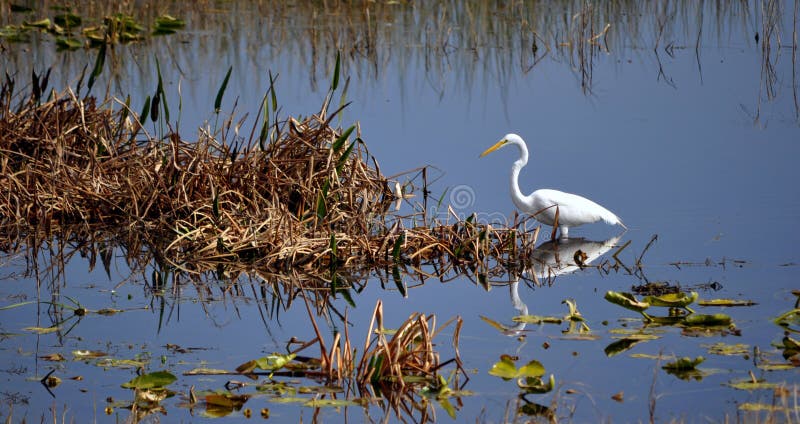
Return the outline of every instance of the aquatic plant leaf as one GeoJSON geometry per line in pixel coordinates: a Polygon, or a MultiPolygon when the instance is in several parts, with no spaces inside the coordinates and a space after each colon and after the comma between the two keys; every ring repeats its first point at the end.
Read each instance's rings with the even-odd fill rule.
{"type": "Polygon", "coordinates": [[[693,291],[689,294],[682,292],[664,294],[659,296],[645,296],[642,302],[647,303],[651,306],[666,307],[685,307],[697,300],[698,296],[698,293],[693,291]]]}
{"type": "Polygon", "coordinates": [[[246,373],[251,371],[256,368],[268,371],[274,371],[283,367],[295,358],[297,354],[283,354],[273,353],[273,354],[248,362],[237,368],[237,372],[246,373]],[[246,371],[241,371],[240,368],[248,370],[246,371]]]}
{"type": "Polygon", "coordinates": [[[603,350],[607,357],[612,357],[619,354],[624,352],[630,349],[637,344],[647,339],[631,338],[624,338],[611,343],[603,350]]]}
{"type": "Polygon", "coordinates": [[[508,380],[516,378],[537,377],[544,375],[545,370],[541,363],[535,360],[534,359],[518,369],[515,364],[513,359],[507,355],[502,355],[500,361],[496,362],[488,372],[491,375],[499,377],[508,380]]]}
{"type": "Polygon", "coordinates": [[[695,369],[697,366],[705,360],[705,357],[699,356],[693,359],[689,357],[682,357],[675,361],[666,364],[661,368],[668,370],[682,371],[695,369]]]}
{"type": "Polygon", "coordinates": [[[108,355],[108,353],[100,351],[84,350],[76,350],[71,352],[75,359],[84,359],[97,358],[104,357],[108,355]]]}
{"type": "Polygon", "coordinates": [[[743,411],[754,412],[784,412],[788,414],[793,411],[788,408],[779,405],[775,405],[763,403],[750,402],[746,402],[740,404],[737,408],[743,411]]]}
{"type": "Polygon", "coordinates": [[[46,18],[32,22],[24,21],[23,20],[22,27],[24,27],[42,29],[46,29],[50,28],[51,24],[51,22],[49,18],[46,18]]]}
{"type": "Polygon", "coordinates": [[[337,53],[335,65],[332,82],[331,87],[331,91],[335,91],[337,88],[339,83],[340,73],[340,51],[337,51],[337,53]]]}
{"type": "Polygon", "coordinates": [[[312,399],[303,403],[303,406],[315,408],[322,407],[340,407],[355,406],[360,405],[352,400],[340,399],[312,399]]]}
{"type": "Polygon", "coordinates": [[[769,389],[774,389],[779,387],[779,384],[763,381],[741,380],[743,381],[729,382],[725,384],[737,390],[748,390],[746,391],[769,389]]]}
{"type": "Polygon", "coordinates": [[[160,388],[168,385],[177,380],[177,377],[167,371],[158,371],[138,376],[128,382],[121,385],[122,388],[145,389],[160,388]]]}
{"type": "Polygon", "coordinates": [[[635,311],[640,313],[649,308],[649,304],[645,302],[641,302],[636,299],[632,293],[607,291],[604,297],[607,301],[623,307],[630,310],[635,311]]]}
{"type": "Polygon", "coordinates": [[[80,48],[84,45],[80,41],[73,38],[63,37],[57,37],[56,42],[57,50],[75,50],[80,48]]]}
{"type": "Polygon", "coordinates": [[[214,393],[205,395],[205,402],[210,405],[240,409],[250,397],[250,395],[244,394],[220,393],[214,393]]]}
{"type": "Polygon", "coordinates": [[[487,317],[480,315],[479,317],[485,322],[494,328],[502,332],[506,331],[506,329],[502,324],[487,317]]]}
{"type": "Polygon", "coordinates": [[[26,302],[21,302],[9,305],[2,307],[0,307],[0,310],[5,310],[12,309],[18,307],[36,303],[36,301],[24,301],[26,302]]]}
{"type": "Polygon", "coordinates": [[[126,359],[105,358],[96,362],[96,365],[105,368],[119,368],[123,369],[130,368],[143,368],[146,364],[145,362],[141,361],[126,359]]]}
{"type": "Polygon", "coordinates": [[[533,393],[540,394],[550,392],[554,388],[555,384],[555,379],[553,374],[551,374],[547,382],[544,382],[541,377],[529,377],[521,378],[517,380],[517,385],[527,393],[533,393]]]}
{"type": "Polygon", "coordinates": [[[730,325],[732,321],[731,317],[725,314],[712,314],[708,315],[704,314],[693,314],[686,316],[683,320],[683,324],[687,326],[723,326],[730,325]]]}
{"type": "Polygon", "coordinates": [[[332,150],[337,153],[340,151],[347,139],[355,129],[355,124],[346,130],[333,142],[332,146],[332,150]]]}
{"type": "Polygon", "coordinates": [[[629,355],[631,358],[650,359],[655,360],[659,360],[664,359],[664,357],[659,355],[655,355],[642,353],[633,353],[629,355]]]}
{"type": "Polygon", "coordinates": [[[305,397],[276,397],[268,399],[270,402],[283,404],[292,403],[304,403],[308,401],[309,399],[305,397]]]}
{"type": "Polygon", "coordinates": [[[207,368],[195,368],[191,370],[181,373],[184,375],[219,375],[230,374],[231,372],[227,370],[207,368]]]}
{"type": "Polygon", "coordinates": [[[781,371],[792,370],[796,368],[796,366],[790,363],[767,363],[761,362],[756,366],[760,369],[767,371],[781,371]]]}
{"type": "Polygon", "coordinates": [[[744,356],[749,354],[750,349],[749,345],[745,344],[728,344],[720,342],[710,345],[704,344],[700,346],[707,349],[709,353],[718,355],[727,356],[744,356]]]}
{"type": "Polygon", "coordinates": [[[562,318],[549,316],[527,315],[520,315],[518,316],[512,317],[512,321],[521,323],[532,324],[545,324],[543,323],[552,324],[560,324],[564,321],[562,318]]]}
{"type": "Polygon", "coordinates": [[[53,20],[55,24],[59,26],[68,28],[72,28],[80,26],[82,22],[82,18],[80,16],[70,12],[66,13],[55,15],[53,20]]]}
{"type": "Polygon", "coordinates": [[[160,16],[156,18],[152,35],[156,36],[173,34],[185,27],[185,20],[179,19],[167,14],[160,16]]]}
{"type": "Polygon", "coordinates": [[[56,362],[65,361],[65,358],[59,353],[51,353],[53,354],[43,355],[38,357],[46,361],[51,361],[56,362]]]}
{"type": "Polygon", "coordinates": [[[701,306],[724,306],[728,307],[739,306],[750,306],[757,305],[757,303],[751,300],[745,300],[723,299],[703,299],[705,300],[700,300],[696,303],[701,306]]]}
{"type": "Polygon", "coordinates": [[[47,327],[35,327],[37,326],[27,327],[23,328],[23,330],[33,332],[39,334],[47,334],[55,332],[59,330],[61,326],[57,325],[53,325],[55,326],[47,327]]]}
{"type": "Polygon", "coordinates": [[[215,98],[214,107],[214,112],[219,113],[221,106],[222,98],[226,90],[227,86],[232,70],[232,66],[230,66],[222,83],[219,89],[215,98]]]}
{"type": "Polygon", "coordinates": [[[774,319],[774,322],[779,325],[787,327],[790,326],[800,326],[800,309],[794,309],[785,313],[774,319]]]}
{"type": "MultiPolygon", "coordinates": [[[[106,51],[106,43],[101,43],[94,65],[87,84],[87,91],[90,92],[96,80],[102,73],[105,61],[106,51]]],[[[148,96],[146,103],[147,107],[149,107],[150,100],[148,96]]],[[[140,122],[143,123],[145,118],[140,118],[140,122]]]]}

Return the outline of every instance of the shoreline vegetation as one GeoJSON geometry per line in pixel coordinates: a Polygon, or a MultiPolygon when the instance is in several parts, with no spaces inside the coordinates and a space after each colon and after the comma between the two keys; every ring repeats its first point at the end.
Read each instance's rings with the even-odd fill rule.
{"type": "Polygon", "coordinates": [[[170,128],[158,136],[147,133],[142,124],[149,119],[168,127],[168,108],[158,90],[140,114],[114,98],[101,102],[91,96],[81,98],[70,89],[62,92],[51,91],[44,101],[48,76],[34,76],[30,95],[14,93],[14,80],[7,80],[0,91],[0,219],[2,250],[7,253],[19,248],[42,246],[56,238],[88,248],[94,257],[110,256],[116,243],[125,251],[128,260],[145,251],[164,267],[194,275],[227,266],[276,272],[298,269],[331,280],[336,273],[354,274],[377,268],[433,266],[444,273],[455,267],[485,275],[493,265],[523,269],[522,258],[529,257],[539,231],[524,231],[525,220],[511,226],[491,225],[455,218],[456,223],[429,222],[420,211],[403,216],[390,210],[395,203],[406,202],[426,172],[407,173],[392,180],[383,175],[357,131],[357,124],[343,130],[330,124],[346,104],[329,113],[336,82],[318,113],[301,119],[270,117],[267,110],[277,111],[277,100],[267,92],[263,109],[255,113],[264,119],[248,131],[244,122],[224,121],[214,133],[202,128],[196,141],[187,141],[170,128]]]}

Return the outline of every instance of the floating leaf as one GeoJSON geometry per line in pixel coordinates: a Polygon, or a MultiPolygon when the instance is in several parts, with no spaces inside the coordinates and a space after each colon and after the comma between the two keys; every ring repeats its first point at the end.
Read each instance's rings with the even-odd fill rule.
{"type": "Polygon", "coordinates": [[[693,359],[689,357],[683,357],[673,362],[670,362],[661,367],[664,368],[662,369],[680,371],[693,370],[701,363],[705,360],[703,356],[699,356],[693,359]]]}
{"type": "Polygon", "coordinates": [[[744,300],[722,299],[709,299],[707,300],[700,300],[696,303],[701,306],[723,306],[727,307],[740,306],[750,306],[757,305],[757,303],[751,300],[744,300]]]}
{"type": "Polygon", "coordinates": [[[771,383],[761,380],[763,381],[741,380],[743,381],[731,382],[727,383],[728,386],[738,390],[746,390],[750,391],[754,390],[773,389],[778,388],[779,384],[775,383],[771,383]]]}
{"type": "Polygon", "coordinates": [[[745,356],[749,354],[750,349],[749,345],[745,344],[728,344],[721,342],[710,345],[706,344],[700,346],[707,348],[709,353],[718,355],[729,356],[745,356]]]}
{"type": "Polygon", "coordinates": [[[645,302],[641,302],[636,299],[633,294],[629,293],[621,292],[607,291],[604,297],[607,301],[640,313],[649,308],[649,304],[645,302]]]}
{"type": "Polygon", "coordinates": [[[693,314],[686,316],[683,320],[683,324],[687,326],[723,326],[730,325],[732,321],[731,317],[725,314],[712,314],[708,315],[702,314],[693,314]]]}
{"type": "Polygon", "coordinates": [[[564,321],[562,318],[549,316],[527,315],[520,315],[518,316],[512,317],[512,321],[521,323],[532,324],[545,324],[543,323],[552,324],[560,324],[564,321]]]}
{"type": "Polygon", "coordinates": [[[206,404],[224,407],[235,408],[237,409],[244,405],[250,396],[246,394],[219,393],[209,394],[205,396],[206,404]]]}
{"type": "Polygon", "coordinates": [[[629,338],[624,338],[611,343],[603,350],[607,357],[612,357],[619,354],[624,352],[630,349],[637,344],[642,342],[645,339],[629,338]]]}
{"type": "Polygon", "coordinates": [[[80,26],[82,22],[82,18],[74,13],[65,13],[54,16],[54,21],[56,25],[63,27],[70,28],[74,28],[80,26]]]}
{"type": "Polygon", "coordinates": [[[76,350],[71,353],[76,359],[80,359],[97,358],[104,357],[108,355],[106,352],[99,351],[83,350],[76,350]]]}
{"type": "Polygon", "coordinates": [[[315,408],[322,407],[340,407],[355,406],[359,404],[351,400],[339,399],[311,399],[304,403],[303,402],[303,406],[315,408]]]}
{"type": "Polygon", "coordinates": [[[59,330],[61,326],[55,325],[51,327],[35,327],[37,326],[27,327],[23,328],[23,330],[33,332],[39,334],[46,334],[55,332],[59,330]]]}
{"type": "Polygon", "coordinates": [[[544,375],[545,370],[541,363],[535,360],[530,361],[525,365],[517,369],[513,359],[507,355],[502,355],[500,361],[494,364],[488,372],[491,375],[499,377],[508,380],[516,378],[533,377],[539,377],[544,375]]]}
{"type": "Polygon", "coordinates": [[[188,371],[183,372],[183,375],[219,375],[230,374],[231,372],[227,370],[218,369],[204,368],[195,368],[188,371]]]}
{"type": "Polygon", "coordinates": [[[140,368],[145,367],[146,363],[142,361],[123,359],[105,358],[96,362],[96,365],[105,368],[140,368]]]}
{"type": "Polygon", "coordinates": [[[694,291],[688,294],[681,292],[664,294],[659,296],[646,296],[643,300],[644,303],[650,304],[650,306],[665,307],[679,307],[684,308],[698,299],[698,293],[694,291]]]}
{"type": "Polygon", "coordinates": [[[50,28],[51,24],[51,22],[49,18],[45,18],[40,20],[31,22],[23,21],[22,26],[23,27],[35,28],[42,29],[46,29],[50,28]]]}
{"type": "Polygon", "coordinates": [[[793,411],[783,406],[762,403],[746,402],[739,405],[738,407],[740,410],[752,412],[760,412],[764,411],[773,412],[784,412],[788,414],[793,411]]]}
{"type": "Polygon", "coordinates": [[[159,371],[138,376],[128,382],[121,385],[123,388],[146,389],[159,388],[164,387],[174,382],[178,378],[166,371],[159,371]]]}
{"type": "Polygon", "coordinates": [[[166,14],[156,18],[156,19],[152,35],[164,35],[173,34],[179,30],[185,28],[185,20],[179,19],[167,14],[166,14]]]}
{"type": "Polygon", "coordinates": [[[267,371],[274,371],[283,367],[295,358],[297,354],[281,354],[276,353],[254,360],[249,361],[236,368],[236,371],[243,374],[249,373],[258,368],[267,371]]]}
{"type": "Polygon", "coordinates": [[[46,361],[52,361],[56,362],[60,361],[64,361],[66,359],[59,353],[51,353],[53,354],[43,355],[38,357],[46,361]]]}
{"type": "Polygon", "coordinates": [[[81,48],[83,45],[83,43],[73,38],[57,37],[56,40],[56,45],[58,50],[75,50],[81,48]]]}

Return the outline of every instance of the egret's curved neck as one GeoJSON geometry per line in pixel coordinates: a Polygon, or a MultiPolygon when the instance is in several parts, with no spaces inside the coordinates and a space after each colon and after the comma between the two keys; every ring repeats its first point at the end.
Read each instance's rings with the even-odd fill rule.
{"type": "Polygon", "coordinates": [[[526,146],[523,144],[516,144],[520,152],[520,157],[513,163],[511,172],[510,185],[512,198],[517,207],[524,210],[525,209],[523,200],[525,197],[521,191],[519,185],[519,178],[520,170],[528,163],[528,152],[526,146]]]}

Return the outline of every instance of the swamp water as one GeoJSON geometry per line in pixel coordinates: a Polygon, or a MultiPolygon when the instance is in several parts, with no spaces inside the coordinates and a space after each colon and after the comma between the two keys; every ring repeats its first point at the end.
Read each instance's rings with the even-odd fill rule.
{"type": "MultiPolygon", "coordinates": [[[[484,278],[471,269],[423,279],[411,266],[352,277],[349,296],[328,297],[324,282],[308,296],[319,331],[328,345],[345,327],[360,356],[377,300],[381,300],[385,328],[398,328],[412,313],[435,314],[437,329],[456,316],[463,320],[459,329],[452,323],[433,339],[441,362],[457,356],[451,342],[456,335],[463,373],[452,362],[438,370],[455,392],[417,391],[395,400],[390,392],[371,400],[343,380],[341,389],[321,388],[325,380],[283,375],[189,375],[198,368],[234,371],[242,363],[286,350],[289,340],[311,341],[316,335],[298,284],[306,282],[300,269],[282,275],[242,274],[234,280],[220,272],[219,278],[158,277],[155,261],[135,270],[117,247],[106,264],[63,239],[37,250],[3,245],[0,326],[0,415],[12,421],[147,421],[192,422],[210,419],[261,420],[261,410],[280,422],[365,420],[452,421],[676,422],[799,421],[797,356],[783,338],[799,339],[800,314],[789,314],[780,325],[773,320],[797,307],[800,218],[797,42],[798,2],[698,2],[660,1],[647,4],[616,2],[590,7],[579,2],[517,3],[497,10],[480,2],[349,5],[209,3],[193,12],[168,4],[128,12],[145,22],[164,12],[186,20],[182,31],[112,47],[93,91],[130,99],[136,112],[158,85],[157,58],[167,100],[186,140],[199,127],[215,128],[233,113],[235,123],[249,113],[241,133],[249,133],[273,74],[282,116],[310,115],[319,111],[340,51],[343,92],[350,104],[337,118],[345,129],[357,120],[363,139],[387,176],[429,164],[426,218],[450,224],[473,215],[477,223],[511,223],[514,209],[508,194],[508,173],[515,154],[505,149],[478,160],[479,153],[510,131],[525,137],[532,156],[520,179],[523,192],[547,186],[588,196],[617,213],[629,228],[626,232],[599,224],[572,229],[570,242],[538,247],[533,273],[494,272],[484,278]],[[733,324],[692,326],[681,323],[646,323],[642,314],[605,300],[606,292],[629,292],[650,282],[699,293],[691,315],[726,313],[733,324]],[[516,368],[536,359],[544,368],[544,384],[552,373],[555,387],[540,395],[489,373],[503,355],[512,357],[516,368]],[[168,386],[175,394],[135,413],[129,410],[135,391],[120,386],[136,377],[165,369],[178,378],[168,386]],[[229,66],[233,69],[217,118],[212,106],[229,66]],[[677,358],[706,359],[681,371],[662,368],[677,358]],[[558,323],[523,323],[513,318],[523,314],[563,319],[558,323]],[[752,301],[750,306],[700,306],[700,300],[752,301]],[[209,393],[250,395],[244,404],[210,398],[209,393]],[[576,305],[584,321],[565,320],[568,299],[576,305]],[[587,253],[587,268],[572,267],[577,249],[587,253]],[[39,382],[51,372],[62,381],[51,389],[39,382]],[[331,398],[365,400],[363,404],[324,403],[331,398]],[[86,351],[106,354],[97,358],[81,355],[86,351]],[[73,315],[78,303],[89,311],[73,315]]],[[[51,87],[74,87],[84,65],[93,68],[98,48],[58,51],[52,35],[35,32],[23,43],[2,38],[2,68],[20,83],[52,66],[51,87]]],[[[46,2],[31,12],[13,12],[2,4],[2,26],[54,15],[46,2]]],[[[669,308],[651,306],[645,313],[668,317],[669,308]]],[[[418,192],[404,207],[420,208],[424,197],[418,192]]],[[[537,237],[542,245],[550,236],[546,226],[537,237]]],[[[159,135],[158,124],[147,123],[146,130],[159,135]]],[[[310,348],[299,355],[319,355],[310,348]]]]}

